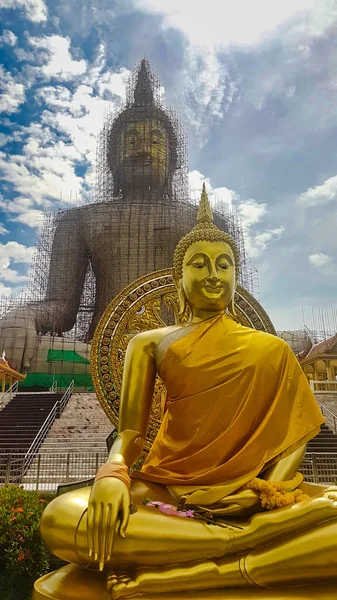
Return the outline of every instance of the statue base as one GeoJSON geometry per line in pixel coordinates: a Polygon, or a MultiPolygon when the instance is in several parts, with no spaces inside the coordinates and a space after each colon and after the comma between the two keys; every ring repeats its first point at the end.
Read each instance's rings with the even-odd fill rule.
{"type": "MultiPolygon", "coordinates": [[[[214,590],[199,592],[182,592],[133,596],[133,598],[140,598],[144,600],[308,600],[312,599],[327,600],[337,600],[337,584],[330,585],[318,583],[314,585],[282,588],[272,588],[266,589],[258,588],[247,588],[220,590],[214,590]]],[[[32,600],[111,600],[111,595],[105,590],[105,577],[99,572],[85,570],[75,565],[70,564],[44,576],[35,582],[32,600]]]]}

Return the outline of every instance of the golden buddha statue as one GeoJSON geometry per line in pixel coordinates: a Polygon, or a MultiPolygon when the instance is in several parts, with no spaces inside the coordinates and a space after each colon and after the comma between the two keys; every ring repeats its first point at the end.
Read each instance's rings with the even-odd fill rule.
{"type": "Polygon", "coordinates": [[[65,493],[49,504],[42,517],[41,534],[50,550],[70,565],[43,577],[35,583],[34,600],[107,600],[141,595],[148,600],[157,598],[178,599],[187,591],[190,598],[248,599],[263,595],[263,599],[310,598],[331,599],[337,597],[337,488],[304,483],[302,475],[297,473],[308,440],[316,435],[323,418],[298,362],[287,344],[275,336],[236,323],[233,297],[238,276],[239,256],[232,237],[213,226],[211,208],[204,188],[196,227],[179,242],[175,251],[173,275],[179,296],[181,313],[190,313],[186,323],[139,333],[129,342],[124,367],[118,435],[111,449],[107,463],[99,469],[93,486],[65,493]],[[141,455],[147,430],[155,379],[157,372],[165,383],[168,395],[165,414],[159,432],[140,471],[129,474],[129,469],[141,455]]]}

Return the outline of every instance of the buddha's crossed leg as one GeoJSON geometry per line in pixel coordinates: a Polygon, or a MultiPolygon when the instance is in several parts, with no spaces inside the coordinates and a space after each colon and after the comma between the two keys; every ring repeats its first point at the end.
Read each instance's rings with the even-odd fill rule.
{"type": "MultiPolygon", "coordinates": [[[[123,574],[109,573],[107,580],[107,586],[114,600],[131,596],[135,594],[147,594],[159,589],[163,593],[185,591],[198,591],[225,588],[260,587],[265,588],[304,585],[320,582],[328,583],[337,582],[337,519],[333,519],[306,531],[238,557],[208,560],[186,565],[176,565],[164,567],[138,568],[130,575],[127,571],[123,574]]],[[[313,586],[311,595],[310,589],[306,598],[317,598],[317,587],[313,586]]]]}
{"type": "MultiPolygon", "coordinates": [[[[245,563],[249,572],[261,567],[261,556],[258,552],[263,552],[263,561],[271,565],[279,563],[283,556],[293,568],[298,563],[294,560],[301,557],[306,565],[306,553],[312,553],[318,542],[324,539],[324,555],[331,548],[336,549],[336,532],[337,504],[333,498],[316,498],[302,502],[292,507],[255,515],[242,530],[233,530],[187,518],[164,515],[155,509],[140,505],[137,513],[131,516],[126,539],[122,539],[116,534],[113,545],[112,559],[106,566],[107,572],[124,565],[128,569],[139,569],[132,578],[126,574],[123,579],[110,573],[110,584],[115,598],[135,592],[139,585],[142,590],[165,581],[169,591],[188,589],[204,589],[203,580],[205,586],[224,587],[248,585],[249,574],[245,580],[243,576],[245,563]],[[294,557],[290,551],[282,552],[282,547],[290,542],[279,542],[280,538],[294,537],[302,540],[301,552],[297,549],[294,557]],[[224,558],[232,555],[241,556],[248,555],[239,568],[238,558],[224,558]],[[310,528],[308,539],[302,532],[310,528]],[[324,535],[333,531],[335,536],[324,535]],[[268,548],[258,549],[268,544],[268,548]]],[[[46,509],[41,526],[42,536],[49,540],[50,550],[62,559],[95,569],[99,566],[89,558],[87,541],[86,518],[86,509],[91,488],[85,488],[57,498],[46,509]]],[[[147,486],[139,493],[139,484],[134,487],[133,502],[141,503],[141,495],[151,495],[152,499],[172,503],[172,499],[165,488],[155,485],[147,486]]],[[[267,576],[259,571],[258,580],[267,576]]]]}

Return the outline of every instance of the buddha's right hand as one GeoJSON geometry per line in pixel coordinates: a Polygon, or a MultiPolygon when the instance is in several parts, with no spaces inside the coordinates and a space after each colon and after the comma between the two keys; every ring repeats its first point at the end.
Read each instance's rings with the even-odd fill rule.
{"type": "Polygon", "coordinates": [[[87,524],[89,556],[93,556],[94,560],[99,562],[99,569],[103,570],[104,564],[110,560],[111,556],[114,538],[117,527],[117,522],[119,521],[118,533],[124,539],[130,515],[130,494],[128,486],[123,482],[115,477],[103,477],[94,483],[89,499],[87,518],[87,524]]]}
{"type": "Polygon", "coordinates": [[[36,322],[34,310],[29,308],[28,305],[11,310],[0,319],[0,353],[5,350],[7,359],[12,367],[20,371],[29,367],[38,348],[38,338],[36,328],[36,322]]]}

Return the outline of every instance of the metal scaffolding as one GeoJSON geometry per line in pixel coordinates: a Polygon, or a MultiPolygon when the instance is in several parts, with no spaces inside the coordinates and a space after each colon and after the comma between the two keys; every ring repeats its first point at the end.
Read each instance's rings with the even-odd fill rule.
{"type": "MultiPolygon", "coordinates": [[[[93,203],[46,214],[29,275],[27,288],[15,298],[0,299],[0,328],[8,314],[12,314],[12,331],[21,326],[33,327],[49,347],[73,348],[89,358],[89,343],[100,317],[108,304],[118,292],[135,279],[151,271],[171,266],[174,249],[179,239],[195,226],[198,199],[192,199],[189,193],[186,138],[176,111],[163,105],[160,83],[154,76],[147,59],[143,59],[134,69],[127,87],[126,101],[118,110],[109,114],[97,139],[96,178],[93,203]]],[[[240,284],[258,298],[258,283],[257,272],[246,253],[242,225],[236,213],[220,202],[214,206],[214,222],[220,228],[230,233],[237,244],[240,256],[240,284]]],[[[20,352],[14,353],[17,336],[11,342],[8,335],[5,349],[9,359],[20,356],[20,352]]],[[[40,369],[35,353],[35,359],[30,362],[29,371],[40,369]]],[[[62,369],[71,370],[71,366],[63,364],[62,369]]]]}

